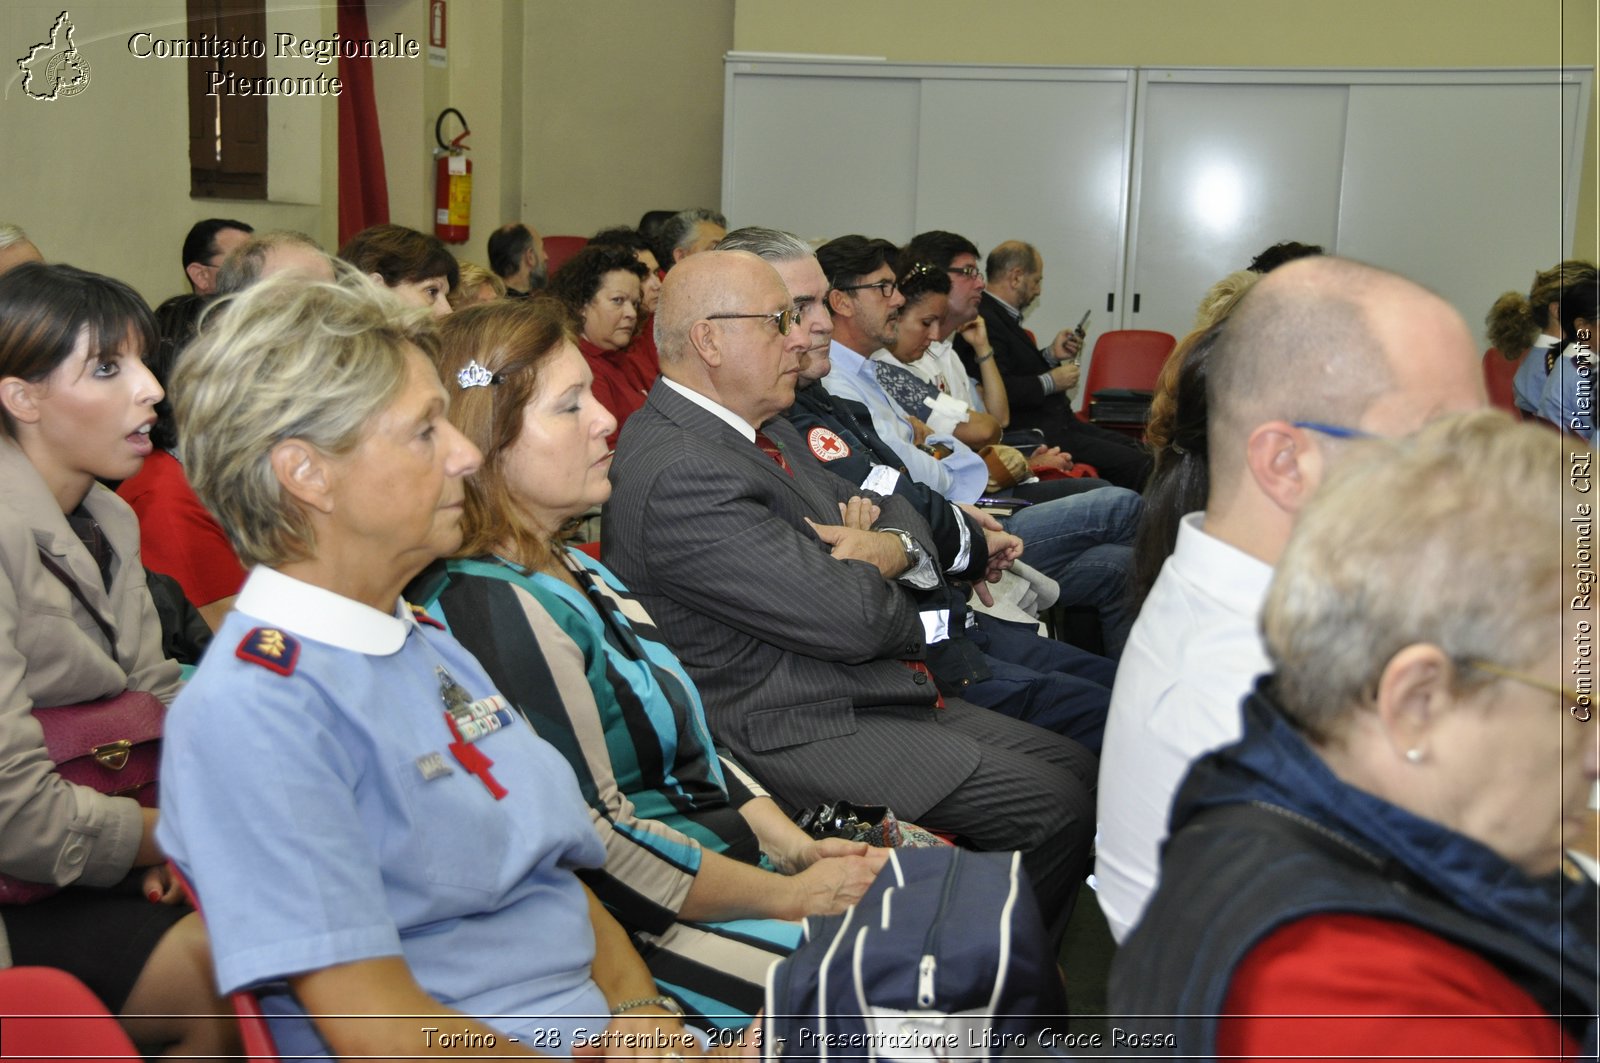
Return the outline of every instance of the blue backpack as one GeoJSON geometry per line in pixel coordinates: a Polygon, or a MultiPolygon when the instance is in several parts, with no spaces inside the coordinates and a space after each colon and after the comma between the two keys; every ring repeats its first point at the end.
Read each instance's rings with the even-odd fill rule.
{"type": "Polygon", "coordinates": [[[840,916],[806,918],[802,946],[769,969],[761,1050],[768,1063],[785,1056],[832,1060],[905,1059],[980,1060],[1028,1046],[1034,1033],[1061,1022],[1067,1003],[1051,944],[1016,853],[987,853],[945,848],[891,850],[888,863],[858,904],[840,916]]]}

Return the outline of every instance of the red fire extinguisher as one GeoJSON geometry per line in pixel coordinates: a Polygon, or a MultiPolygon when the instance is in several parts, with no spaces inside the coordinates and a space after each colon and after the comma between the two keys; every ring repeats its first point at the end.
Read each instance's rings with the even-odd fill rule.
{"type": "Polygon", "coordinates": [[[470,133],[464,116],[455,108],[447,108],[437,117],[435,131],[438,148],[435,153],[436,163],[435,234],[446,243],[464,243],[470,238],[471,178],[472,162],[465,156],[468,149],[461,144],[470,133]],[[464,131],[447,144],[442,138],[442,127],[447,116],[453,114],[460,121],[464,131]]]}

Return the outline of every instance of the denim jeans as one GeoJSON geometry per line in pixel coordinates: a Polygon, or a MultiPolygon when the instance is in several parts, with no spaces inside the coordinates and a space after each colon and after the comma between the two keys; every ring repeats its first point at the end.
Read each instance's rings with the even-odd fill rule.
{"type": "Polygon", "coordinates": [[[1023,508],[1001,521],[1006,530],[1024,539],[1023,560],[1061,585],[1061,604],[1090,606],[1098,611],[1107,656],[1118,659],[1134,618],[1126,590],[1132,559],[1132,543],[1142,510],[1142,500],[1136,491],[1110,486],[1023,508]]]}

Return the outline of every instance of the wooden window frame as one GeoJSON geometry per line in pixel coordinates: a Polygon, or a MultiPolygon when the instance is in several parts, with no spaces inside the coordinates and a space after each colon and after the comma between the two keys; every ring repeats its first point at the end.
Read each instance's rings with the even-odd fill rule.
{"type": "MultiPolygon", "coordinates": [[[[260,57],[188,59],[189,148],[192,198],[263,200],[267,198],[268,99],[257,95],[207,94],[208,77],[214,72],[233,73],[238,78],[264,78],[267,74],[265,54],[260,57]]],[[[206,35],[214,40],[261,42],[263,53],[268,45],[264,0],[187,0],[187,35],[192,42],[206,35]]]]}

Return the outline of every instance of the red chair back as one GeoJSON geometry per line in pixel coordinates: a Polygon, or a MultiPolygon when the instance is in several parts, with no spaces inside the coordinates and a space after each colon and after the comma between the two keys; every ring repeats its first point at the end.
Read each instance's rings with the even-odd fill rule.
{"type": "Polygon", "coordinates": [[[543,242],[548,264],[548,273],[553,274],[578,253],[586,247],[589,241],[587,237],[558,235],[545,237],[543,242]]]}
{"type": "Polygon", "coordinates": [[[1172,334],[1160,331],[1134,329],[1109,331],[1100,335],[1094,346],[1085,380],[1081,386],[1080,413],[1086,411],[1092,394],[1098,390],[1110,388],[1153,390],[1158,374],[1177,342],[1172,334]]]}
{"type": "MultiPolygon", "coordinates": [[[[281,1063],[281,1057],[257,997],[251,990],[239,990],[228,996],[238,1021],[242,1046],[250,1063],[281,1063]]],[[[198,895],[176,864],[169,860],[167,867],[182,889],[187,900],[204,919],[198,895]]]]}
{"type": "Polygon", "coordinates": [[[107,1060],[141,1060],[141,1056],[116,1019],[84,984],[66,971],[42,967],[15,967],[0,970],[0,1052],[6,1059],[26,1061],[69,1058],[90,1063],[107,1060]]]}
{"type": "Polygon", "coordinates": [[[598,541],[589,541],[572,544],[578,549],[596,560],[600,560],[601,556],[601,543],[598,541]]]}
{"type": "Polygon", "coordinates": [[[1520,415],[1514,401],[1513,380],[1524,359],[1528,356],[1526,351],[1519,359],[1508,360],[1495,348],[1491,347],[1483,354],[1482,367],[1487,393],[1492,406],[1520,415]]]}

